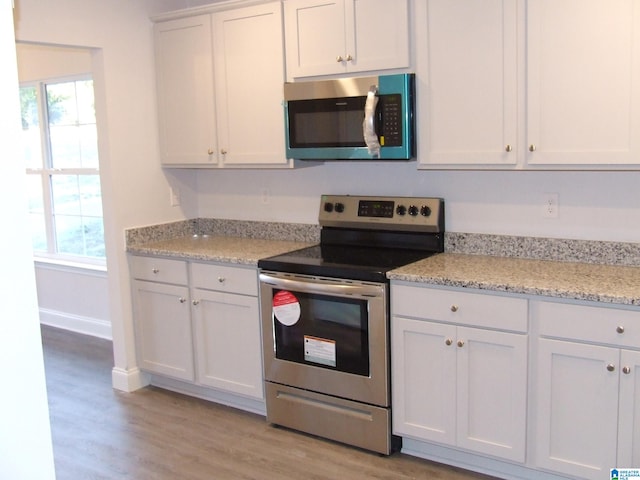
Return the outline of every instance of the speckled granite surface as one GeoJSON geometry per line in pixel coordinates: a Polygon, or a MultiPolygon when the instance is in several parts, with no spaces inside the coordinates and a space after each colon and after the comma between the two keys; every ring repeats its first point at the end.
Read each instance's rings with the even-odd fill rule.
{"type": "Polygon", "coordinates": [[[640,267],[553,261],[451,253],[443,253],[392,271],[387,275],[390,279],[424,283],[454,287],[463,287],[523,294],[540,295],[562,298],[630,305],[640,305],[640,267]]]}
{"type": "Polygon", "coordinates": [[[256,265],[259,259],[302,248],[313,244],[312,243],[282,240],[275,240],[226,236],[190,235],[152,242],[130,245],[128,251],[135,254],[163,256],[193,260],[215,261],[235,264],[256,265]]]}

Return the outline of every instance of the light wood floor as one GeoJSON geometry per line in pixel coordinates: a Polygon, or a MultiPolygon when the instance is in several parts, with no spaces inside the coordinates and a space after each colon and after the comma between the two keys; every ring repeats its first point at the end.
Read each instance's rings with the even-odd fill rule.
{"type": "Polygon", "coordinates": [[[270,480],[385,479],[394,480],[425,479],[467,480],[488,478],[397,453],[388,458],[267,424],[263,417],[151,387],[129,394],[113,390],[111,384],[112,351],[111,342],[47,327],[42,327],[43,341],[57,480],[129,479],[142,480],[207,480],[266,479],[270,480]]]}

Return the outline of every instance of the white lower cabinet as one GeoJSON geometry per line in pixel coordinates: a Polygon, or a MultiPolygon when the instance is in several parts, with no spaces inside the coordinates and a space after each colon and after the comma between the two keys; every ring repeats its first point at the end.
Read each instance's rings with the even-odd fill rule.
{"type": "Polygon", "coordinates": [[[439,443],[473,452],[524,463],[526,436],[528,335],[527,330],[527,300],[441,289],[392,284],[392,322],[391,326],[393,430],[394,434],[419,440],[439,443]]]}
{"type": "Polygon", "coordinates": [[[533,322],[538,325],[539,333],[536,348],[537,364],[535,418],[536,426],[535,466],[558,473],[588,479],[609,478],[609,469],[617,467],[634,467],[640,464],[640,351],[640,312],[636,311],[547,302],[532,302],[533,322]]]}
{"type": "Polygon", "coordinates": [[[256,269],[252,267],[233,266],[138,256],[131,256],[133,283],[134,319],[139,363],[141,369],[153,374],[188,382],[198,387],[211,388],[224,394],[238,395],[259,401],[263,401],[262,357],[256,269]]]}

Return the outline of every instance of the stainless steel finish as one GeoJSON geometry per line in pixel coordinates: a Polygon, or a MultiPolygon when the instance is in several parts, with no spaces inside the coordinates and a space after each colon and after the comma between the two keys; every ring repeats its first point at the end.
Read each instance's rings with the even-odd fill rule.
{"type": "Polygon", "coordinates": [[[506,153],[507,152],[511,152],[512,150],[512,146],[509,144],[507,144],[505,148],[506,153]]]}
{"type": "Polygon", "coordinates": [[[461,348],[464,346],[464,341],[460,340],[457,342],[457,346],[461,348]]]}
{"type": "MultiPolygon", "coordinates": [[[[367,96],[370,86],[379,84],[378,76],[368,76],[370,77],[347,78],[330,80],[307,82],[284,83],[284,97],[285,101],[329,98],[367,96]]],[[[336,60],[339,62],[343,61],[341,56],[336,60]]]]}
{"type": "Polygon", "coordinates": [[[265,392],[267,408],[267,421],[291,428],[313,433],[320,436],[384,454],[391,453],[390,420],[390,413],[388,409],[337,398],[326,395],[267,382],[265,386],[265,392]]]}
{"type": "Polygon", "coordinates": [[[613,364],[608,364],[607,367],[606,367],[609,372],[611,372],[615,371],[615,365],[613,364]]]}
{"type": "Polygon", "coordinates": [[[445,340],[445,344],[448,346],[452,345],[453,341],[452,339],[448,338],[445,340]]]}
{"type": "Polygon", "coordinates": [[[625,332],[624,326],[618,326],[616,329],[617,333],[621,334],[625,332]]]}
{"type": "Polygon", "coordinates": [[[457,312],[458,310],[458,306],[456,305],[452,305],[450,308],[451,311],[453,312],[457,312]]]}
{"type": "Polygon", "coordinates": [[[533,144],[532,143],[529,147],[529,151],[532,152],[536,151],[536,146],[533,144]]]}
{"type": "Polygon", "coordinates": [[[327,203],[335,205],[339,204],[343,207],[341,212],[334,208],[330,213],[321,208],[319,214],[319,225],[324,226],[350,228],[392,229],[398,231],[430,232],[435,233],[440,231],[438,219],[439,220],[443,206],[441,199],[437,198],[411,197],[379,197],[336,195],[323,195],[321,199],[321,206],[327,203]],[[409,206],[416,206],[417,215],[408,214],[400,215],[395,211],[393,217],[358,217],[359,200],[386,201],[394,202],[396,206],[404,206],[408,212],[409,206]],[[428,216],[420,214],[422,207],[427,207],[430,212],[428,216]]]}
{"type": "Polygon", "coordinates": [[[325,393],[329,395],[386,407],[390,405],[389,376],[387,361],[389,354],[389,325],[386,308],[387,302],[387,286],[383,284],[358,282],[328,278],[272,272],[262,272],[260,276],[260,291],[263,328],[264,367],[265,381],[287,385],[293,385],[309,390],[325,393]],[[286,361],[276,358],[272,307],[273,289],[285,289],[293,292],[320,293],[330,296],[364,300],[368,303],[369,327],[369,344],[379,346],[370,352],[370,375],[367,377],[309,365],[286,361]]]}
{"type": "Polygon", "coordinates": [[[631,372],[631,368],[628,366],[624,366],[622,369],[623,373],[626,374],[630,374],[631,372]]]}

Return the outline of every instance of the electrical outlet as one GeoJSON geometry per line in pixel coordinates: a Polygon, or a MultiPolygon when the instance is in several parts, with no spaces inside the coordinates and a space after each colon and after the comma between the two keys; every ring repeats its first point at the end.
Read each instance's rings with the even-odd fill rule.
{"type": "Polygon", "coordinates": [[[543,197],[543,217],[548,218],[558,218],[558,193],[545,193],[543,197]]]}

